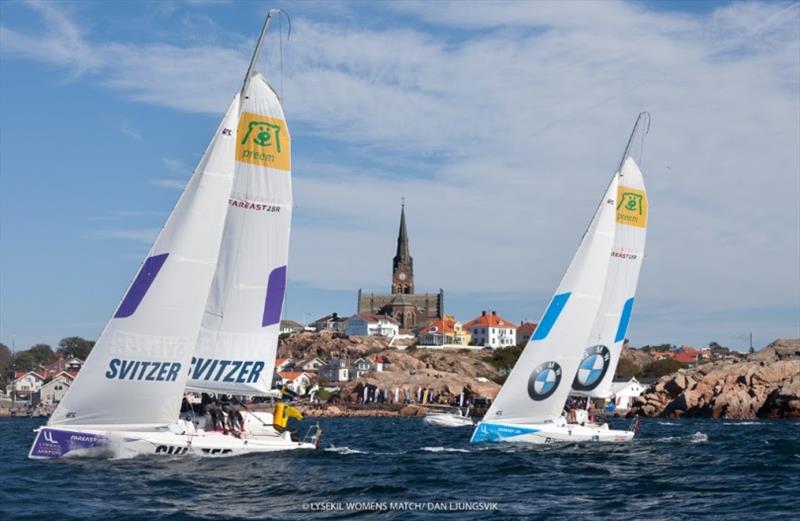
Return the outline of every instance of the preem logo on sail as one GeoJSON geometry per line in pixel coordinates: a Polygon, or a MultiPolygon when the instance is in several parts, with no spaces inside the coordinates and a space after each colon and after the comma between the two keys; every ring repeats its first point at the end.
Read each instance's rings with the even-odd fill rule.
{"type": "Polygon", "coordinates": [[[646,227],[648,211],[648,207],[646,195],[644,191],[620,185],[618,188],[617,201],[616,222],[642,228],[646,227]]]}
{"type": "Polygon", "coordinates": [[[602,345],[597,345],[586,348],[585,352],[572,385],[573,390],[588,391],[593,389],[598,386],[607,372],[610,362],[610,353],[607,347],[602,345]]]}
{"type": "Polygon", "coordinates": [[[290,139],[283,120],[258,115],[252,113],[244,112],[240,119],[237,135],[236,158],[239,161],[266,167],[290,171],[291,166],[290,139]]]}
{"type": "Polygon", "coordinates": [[[562,373],[561,367],[555,362],[545,362],[536,367],[529,378],[528,387],[528,393],[531,398],[536,401],[544,400],[554,393],[560,384],[562,373]]]}

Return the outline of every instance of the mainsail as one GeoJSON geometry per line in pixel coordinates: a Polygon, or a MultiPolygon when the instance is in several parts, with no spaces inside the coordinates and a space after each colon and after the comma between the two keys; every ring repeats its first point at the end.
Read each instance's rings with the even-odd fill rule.
{"type": "Polygon", "coordinates": [[[161,425],[175,422],[218,256],[226,211],[233,178],[234,155],[236,148],[234,132],[238,125],[239,95],[236,95],[204,155],[116,311],[104,329],[76,380],[50,419],[49,425],[98,425],[120,427],[161,425]]]}
{"type": "Polygon", "coordinates": [[[614,237],[615,214],[618,186],[617,176],[614,176],[592,220],[570,265],[531,339],[525,348],[493,403],[484,417],[484,421],[501,421],[505,423],[541,422],[558,417],[561,413],[569,391],[572,376],[576,374],[583,350],[599,307],[605,283],[614,237]]]}
{"type": "Polygon", "coordinates": [[[611,385],[618,364],[633,308],[634,298],[645,250],[646,230],[648,222],[648,201],[642,173],[630,153],[631,145],[638,131],[648,132],[649,124],[649,113],[643,112],[638,117],[622,159],[619,169],[615,175],[619,180],[616,208],[614,240],[603,297],[578,370],[572,384],[574,394],[607,399],[611,394],[611,385]],[[641,122],[647,122],[647,128],[640,127],[641,122]]]}
{"type": "Polygon", "coordinates": [[[582,360],[573,383],[575,394],[606,398],[611,395],[611,385],[618,363],[633,309],[634,297],[644,254],[648,208],[647,198],[642,175],[633,158],[627,157],[618,173],[619,185],[617,197],[616,225],[614,245],[611,255],[603,298],[582,360]]]}
{"type": "Polygon", "coordinates": [[[267,394],[271,387],[286,280],[292,207],[291,168],[291,142],[281,106],[276,94],[260,74],[254,74],[245,85],[236,141],[235,172],[232,192],[227,201],[228,208],[219,259],[204,314],[199,339],[191,365],[188,387],[195,390],[243,395],[267,394]]]}

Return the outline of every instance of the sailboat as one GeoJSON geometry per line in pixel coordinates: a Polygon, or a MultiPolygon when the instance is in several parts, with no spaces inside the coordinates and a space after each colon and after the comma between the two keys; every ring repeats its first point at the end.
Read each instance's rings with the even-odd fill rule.
{"type": "Polygon", "coordinates": [[[38,429],[29,458],[57,458],[62,456],[116,454],[152,454],[216,456],[298,449],[315,449],[316,443],[294,440],[291,432],[284,430],[284,413],[271,424],[271,414],[257,419],[260,427],[256,433],[226,434],[178,417],[185,390],[242,395],[266,394],[271,386],[285,288],[292,206],[291,173],[291,141],[279,98],[255,67],[272,18],[279,10],[269,10],[240,91],[234,97],[219,127],[147,256],[70,389],[45,426],[38,429]]]}
{"type": "Polygon", "coordinates": [[[470,442],[517,442],[538,444],[569,441],[628,442],[634,438],[635,428],[624,431],[610,429],[607,424],[569,422],[562,414],[566,400],[575,385],[592,392],[611,377],[612,351],[618,342],[620,347],[628,327],[644,244],[644,233],[648,218],[647,198],[641,172],[630,153],[633,140],[647,116],[643,113],[638,117],[619,166],[612,178],[575,255],[531,338],[491,406],[473,432],[470,442]],[[634,261],[635,269],[623,264],[626,260],[634,261]]]}
{"type": "Polygon", "coordinates": [[[441,427],[456,427],[473,426],[474,422],[469,415],[469,408],[463,410],[458,407],[452,407],[437,411],[428,409],[424,417],[424,422],[429,425],[441,427]]]}

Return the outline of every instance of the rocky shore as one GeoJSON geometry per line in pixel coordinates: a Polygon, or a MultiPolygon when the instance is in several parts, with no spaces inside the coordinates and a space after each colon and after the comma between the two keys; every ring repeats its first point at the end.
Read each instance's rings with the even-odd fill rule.
{"type": "Polygon", "coordinates": [[[702,364],[693,368],[683,369],[674,374],[663,377],[643,393],[634,403],[629,415],[637,414],[649,417],[696,417],[742,419],[769,418],[800,418],[800,339],[779,339],[760,351],[750,355],[743,361],[725,361],[702,364]]]}

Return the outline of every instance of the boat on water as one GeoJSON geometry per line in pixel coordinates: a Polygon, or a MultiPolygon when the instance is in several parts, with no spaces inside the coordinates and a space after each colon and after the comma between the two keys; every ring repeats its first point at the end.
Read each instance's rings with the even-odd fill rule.
{"type": "Polygon", "coordinates": [[[255,67],[271,20],[278,10],[269,10],[240,91],[234,97],[219,127],[147,256],[79,374],[45,426],[38,429],[28,457],[38,459],[81,456],[156,454],[214,456],[317,448],[319,429],[311,441],[302,441],[285,427],[292,412],[280,407],[274,413],[246,413],[243,432],[207,429],[204,423],[179,418],[183,394],[188,391],[246,396],[268,395],[271,388],[286,281],[292,202],[291,169],[291,139],[278,96],[255,67]]]}
{"type": "Polygon", "coordinates": [[[453,409],[436,411],[428,409],[424,418],[424,422],[429,425],[440,427],[458,427],[473,426],[474,422],[469,415],[469,409],[463,410],[454,406],[453,409]]]}
{"type": "Polygon", "coordinates": [[[540,444],[556,442],[629,442],[635,437],[638,421],[625,431],[610,429],[607,424],[595,423],[585,411],[563,416],[564,407],[569,394],[579,394],[589,398],[605,396],[608,392],[630,321],[636,287],[643,257],[648,216],[648,205],[643,176],[631,153],[634,138],[647,132],[650,114],[641,113],[637,119],[620,163],[558,288],[532,336],[491,406],[472,434],[471,442],[514,442],[540,444]]]}

